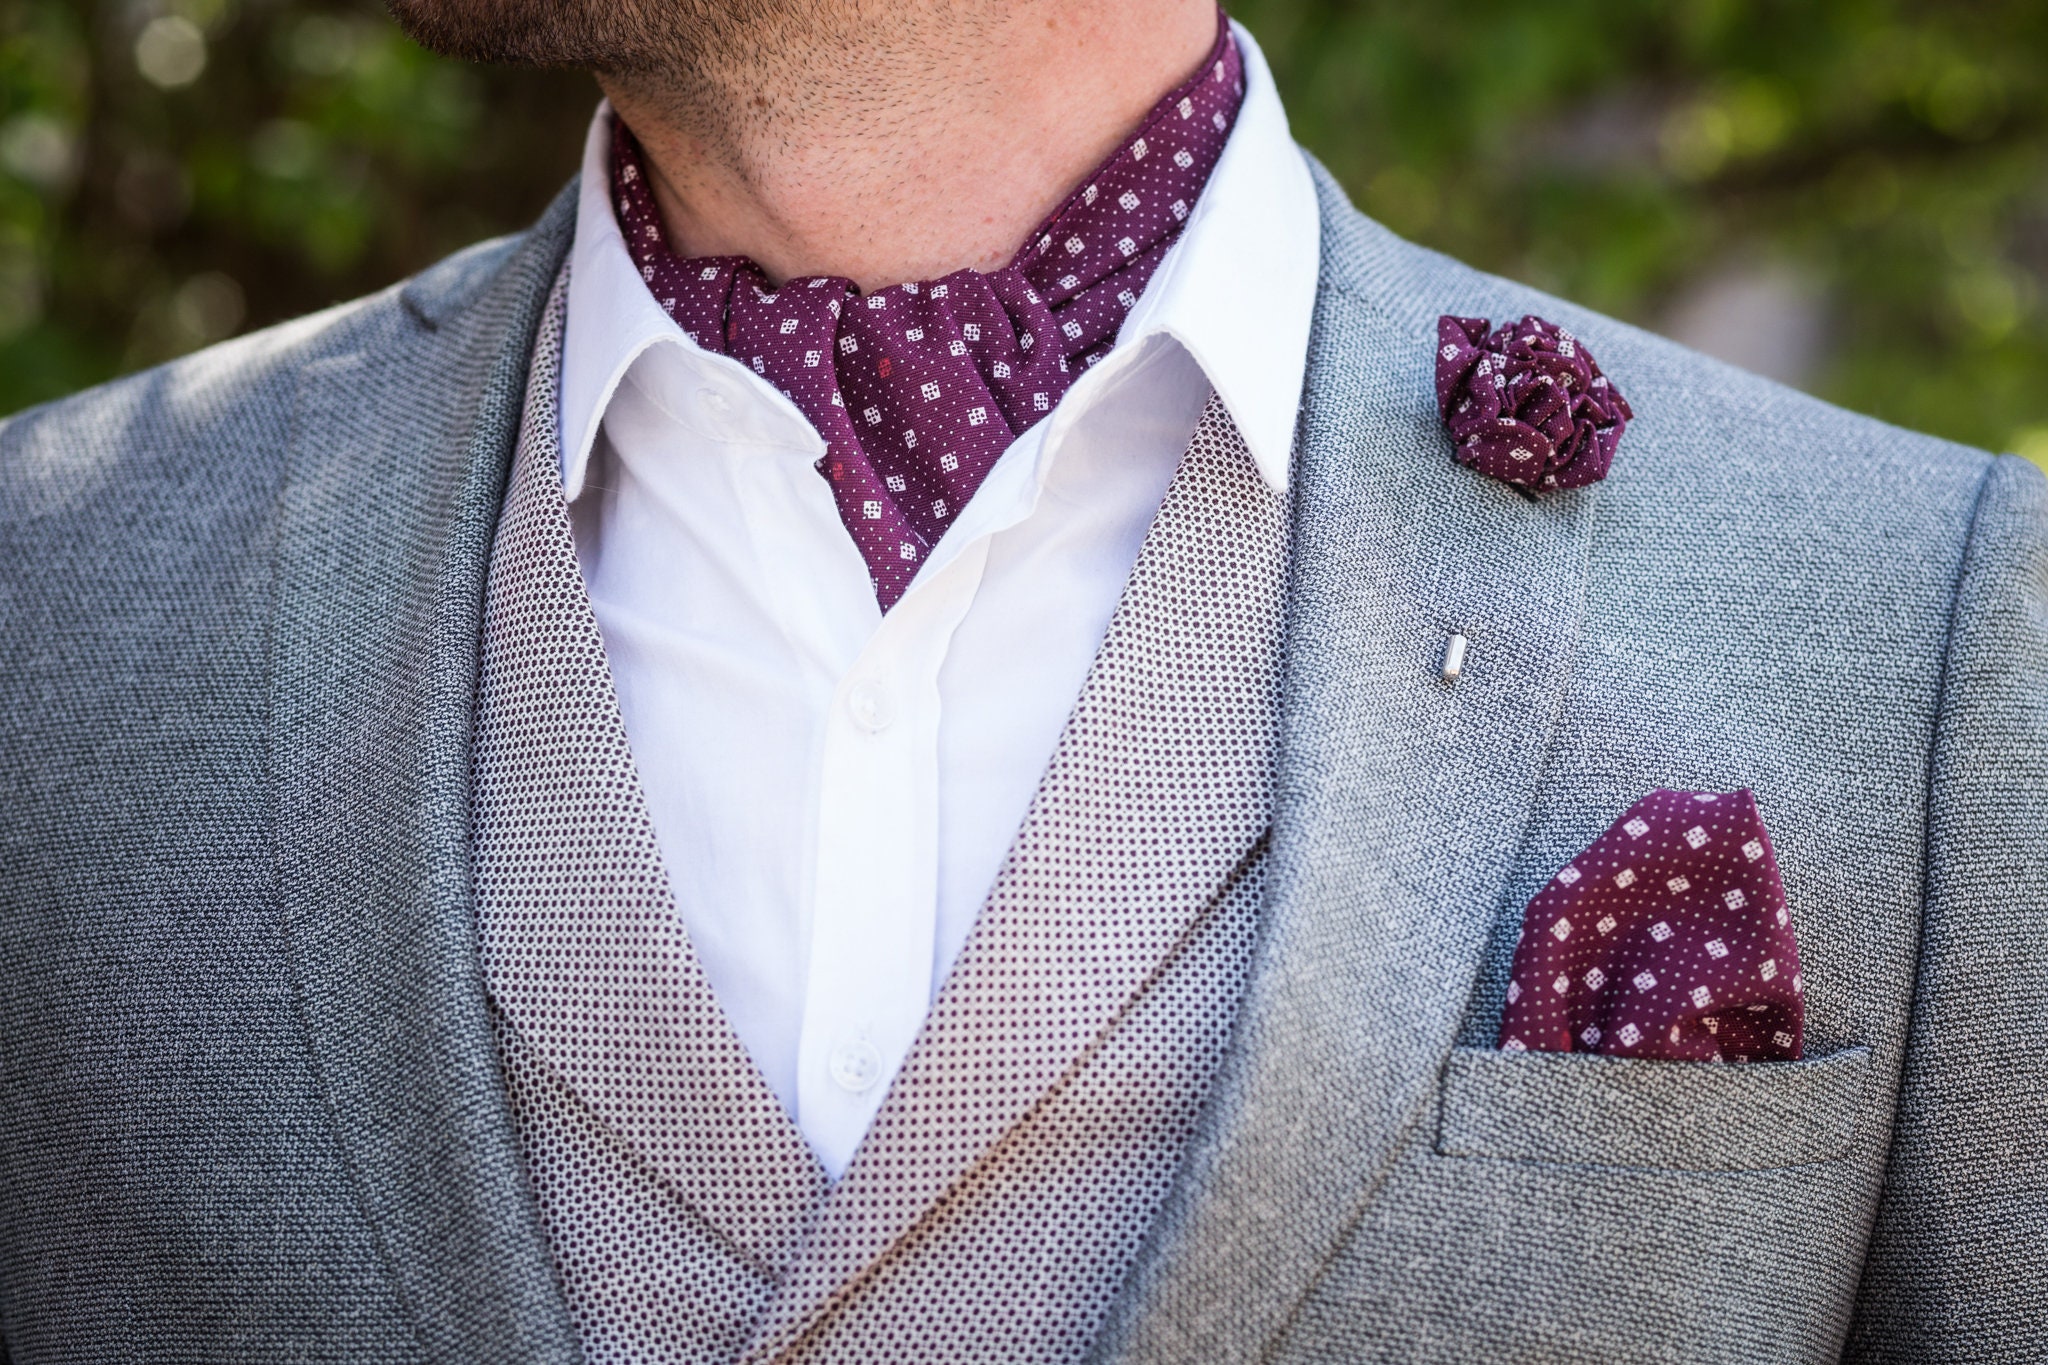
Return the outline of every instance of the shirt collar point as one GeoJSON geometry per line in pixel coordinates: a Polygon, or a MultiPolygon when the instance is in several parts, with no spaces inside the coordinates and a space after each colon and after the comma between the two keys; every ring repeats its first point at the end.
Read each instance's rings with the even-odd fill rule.
{"type": "Polygon", "coordinates": [[[1243,432],[1251,458],[1263,481],[1275,496],[1285,496],[1289,488],[1292,430],[1284,434],[1243,432]]]}

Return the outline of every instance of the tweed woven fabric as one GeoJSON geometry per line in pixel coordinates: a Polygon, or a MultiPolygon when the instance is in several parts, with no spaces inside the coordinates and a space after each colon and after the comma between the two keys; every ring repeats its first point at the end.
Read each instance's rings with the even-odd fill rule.
{"type": "Polygon", "coordinates": [[[567,272],[562,272],[536,337],[518,446],[491,562],[477,703],[473,771],[474,882],[479,944],[522,1148],[568,1303],[591,1362],[734,1359],[823,1197],[827,1177],[721,1013],[677,916],[576,559],[559,479],[556,417],[567,272]]]}
{"type": "Polygon", "coordinates": [[[1406,1365],[2020,1360],[2048,1357],[2048,1243],[2003,1232],[2017,1208],[2048,1212],[2048,1061],[2019,982],[2048,999],[2048,849],[2011,832],[2048,826],[2048,481],[2021,460],[1974,457],[1826,407],[1554,298],[1452,264],[1343,209],[1342,190],[1318,172],[1329,213],[1311,372],[1348,378],[1312,389],[1301,417],[1281,792],[1261,947],[1201,1134],[1097,1345],[1103,1363],[1388,1361],[1406,1365]],[[1798,924],[1806,1003],[1806,1060],[1723,1067],[1495,1049],[1515,943],[1527,901],[1646,789],[1756,790],[1798,924]],[[1457,465],[1432,398],[1436,320],[1449,311],[1556,319],[1626,380],[1638,416],[1606,481],[1539,501],[1457,465]],[[1471,642],[1462,678],[1440,682],[1443,638],[1455,629],[1471,642]]]}
{"type": "Polygon", "coordinates": [[[1235,1017],[1259,910],[1277,761],[1282,606],[1287,555],[1287,508],[1262,479],[1225,408],[1212,397],[1152,526],[1084,688],[990,897],[883,1106],[764,1327],[755,1361],[785,1348],[810,1361],[1077,1361],[1084,1356],[1174,1174],[1235,1017]]]}
{"type": "Polygon", "coordinates": [[[743,257],[678,258],[669,248],[637,142],[621,122],[613,120],[611,189],[623,238],[652,294],[694,343],[744,361],[789,397],[827,442],[819,470],[830,482],[841,519],[868,566],[883,611],[900,599],[934,545],[1014,438],[1049,415],[1078,375],[1109,352],[1124,319],[1181,233],[1229,137],[1245,91],[1242,57],[1220,9],[1214,46],[1187,81],[1161,98],[1133,132],[1029,235],[1008,266],[988,274],[962,269],[933,281],[909,282],[864,295],[844,277],[799,276],[774,287],[759,265],[743,257]]]}
{"type": "Polygon", "coordinates": [[[1500,1045],[1505,1050],[1582,1051],[1660,1060],[1751,1062],[1799,1059],[1803,1049],[1803,989],[1796,936],[1771,842],[1750,790],[1731,793],[1654,792],[1637,802],[1587,849],[1572,859],[1526,907],[1501,1022],[1500,1045]]]}

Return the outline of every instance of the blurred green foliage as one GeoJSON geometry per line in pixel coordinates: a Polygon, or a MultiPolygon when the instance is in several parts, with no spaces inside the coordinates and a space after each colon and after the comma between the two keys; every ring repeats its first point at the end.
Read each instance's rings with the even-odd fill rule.
{"type": "MultiPolygon", "coordinates": [[[[1679,5],[1497,0],[1235,0],[1232,9],[1260,38],[1280,78],[1296,131],[1372,214],[1407,236],[1626,318],[1685,332],[1685,309],[1722,277],[1763,279],[1813,331],[1790,376],[1832,400],[1911,426],[2048,461],[2048,5],[2032,0],[1689,0],[1679,5]]],[[[0,0],[0,412],[388,283],[473,238],[522,226],[573,172],[594,89],[576,74],[469,68],[434,59],[406,41],[370,0],[0,0]]]]}
{"type": "Polygon", "coordinates": [[[433,58],[401,36],[377,4],[288,0],[0,0],[0,413],[384,285],[471,241],[527,223],[574,170],[594,92],[585,76],[471,68],[433,58]]]}
{"type": "Polygon", "coordinates": [[[1298,137],[1324,158],[1365,209],[1405,235],[1616,315],[1656,326],[1693,285],[1735,265],[1764,264],[1811,286],[1821,317],[1815,357],[1802,382],[1835,402],[1988,448],[2021,449],[2048,465],[2048,10],[2041,0],[1691,0],[1666,6],[1590,0],[1448,4],[1417,1],[1241,0],[1235,7],[1280,71],[1298,137]]]}

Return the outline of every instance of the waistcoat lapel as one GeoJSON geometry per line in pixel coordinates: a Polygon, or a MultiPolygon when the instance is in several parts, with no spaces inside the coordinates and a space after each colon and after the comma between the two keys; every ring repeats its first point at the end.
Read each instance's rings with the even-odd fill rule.
{"type": "MultiPolygon", "coordinates": [[[[1212,398],[1145,542],[1085,685],[993,891],[880,1111],[746,1358],[764,1362],[790,1350],[833,1303],[860,1291],[864,1273],[934,1210],[1027,1114],[1089,1064],[1091,1052],[1236,886],[1255,876],[1270,816],[1278,722],[1279,630],[1286,544],[1284,504],[1261,482],[1225,409],[1212,398]]],[[[1229,1018],[1243,977],[1225,966],[1195,1008],[1229,1018]]],[[[1120,1207],[1137,1226],[1084,1231],[1134,1248],[1157,1202],[1155,1194],[1120,1207]]],[[[925,1316],[955,1311],[938,1292],[904,1304],[911,1342],[925,1316]]],[[[986,1236],[1033,1246],[1051,1230],[992,1226],[986,1236]]],[[[1115,1145],[1111,1133],[1045,1136],[1044,1140],[1115,1145]]],[[[1106,1300],[1129,1261],[1117,1255],[1102,1293],[1106,1300]]],[[[1208,1074],[1203,1066],[1188,1102],[1197,1104],[1208,1074]]],[[[1099,1107],[1082,1122],[1115,1125],[1099,1107]]],[[[1144,1180],[1136,1162],[1113,1178],[1144,1180]]],[[[987,1344],[973,1358],[1003,1359],[987,1344]]],[[[930,1284],[890,1291],[922,1296],[930,1284]]],[[[1255,890],[1241,912],[1256,916],[1255,890]]],[[[1176,1139],[1164,1170],[1180,1158],[1176,1139]]]]}
{"type": "Polygon", "coordinates": [[[1434,320],[1438,312],[1500,313],[1482,276],[1443,267],[1444,297],[1428,296],[1425,255],[1358,217],[1319,168],[1326,251],[1296,463],[1295,543],[1288,609],[1281,772],[1275,816],[1273,875],[1255,968],[1203,1127],[1129,1288],[1098,1341],[1097,1359],[1125,1362],[1262,1361],[1417,1122],[1432,1111],[1438,1072],[1458,1029],[1528,821],[1579,635],[1597,487],[1534,502],[1455,464],[1433,407],[1434,320]],[[1455,630],[1472,642],[1463,675],[1453,688],[1437,676],[1446,637],[1455,630]]]}
{"type": "MultiPolygon", "coordinates": [[[[476,892],[483,965],[492,1000],[517,1038],[515,1065],[541,1064],[685,1204],[768,1280],[779,1278],[824,1194],[826,1175],[729,1025],[684,934],[637,777],[599,631],[578,566],[559,478],[557,392],[567,288],[565,271],[538,332],[522,430],[490,572],[475,757],[476,892]]],[[[549,1151],[532,1114],[520,1113],[529,1146],[549,1160],[576,1155],[549,1151]]],[[[603,1217],[601,1198],[581,1207],[589,1218],[603,1217]]]]}
{"type": "Polygon", "coordinates": [[[355,1193],[427,1360],[571,1362],[577,1349],[518,1164],[476,964],[468,869],[468,756],[484,575],[536,321],[569,237],[574,195],[564,195],[520,244],[482,248],[428,273],[402,307],[376,306],[332,326],[353,348],[310,364],[301,375],[281,505],[271,657],[270,765],[283,933],[305,1020],[308,1050],[355,1193]]]}

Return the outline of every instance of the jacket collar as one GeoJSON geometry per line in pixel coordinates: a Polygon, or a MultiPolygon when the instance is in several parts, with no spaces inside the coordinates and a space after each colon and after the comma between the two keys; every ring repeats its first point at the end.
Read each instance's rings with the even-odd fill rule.
{"type": "Polygon", "coordinates": [[[1433,402],[1434,321],[1439,312],[1500,313],[1511,289],[1413,248],[1358,215],[1318,167],[1324,214],[1322,279],[1296,454],[1294,529],[1272,886],[1238,1030],[1187,1165],[1097,1346],[1096,1359],[1123,1362],[1264,1360],[1416,1126],[1431,1115],[1438,1074],[1455,1039],[1532,810],[1579,635],[1597,488],[1534,501],[1455,464],[1433,402]],[[1441,652],[1453,631],[1469,638],[1469,659],[1455,687],[1440,680],[1441,652]]]}
{"type": "Polygon", "coordinates": [[[485,575],[537,320],[568,243],[574,199],[563,196],[522,241],[465,255],[428,274],[357,328],[358,348],[309,364],[299,379],[279,520],[271,663],[269,764],[283,928],[315,1072],[355,1194],[426,1359],[572,1362],[578,1353],[516,1150],[482,989],[470,896],[468,802],[470,741],[485,575]]]}

